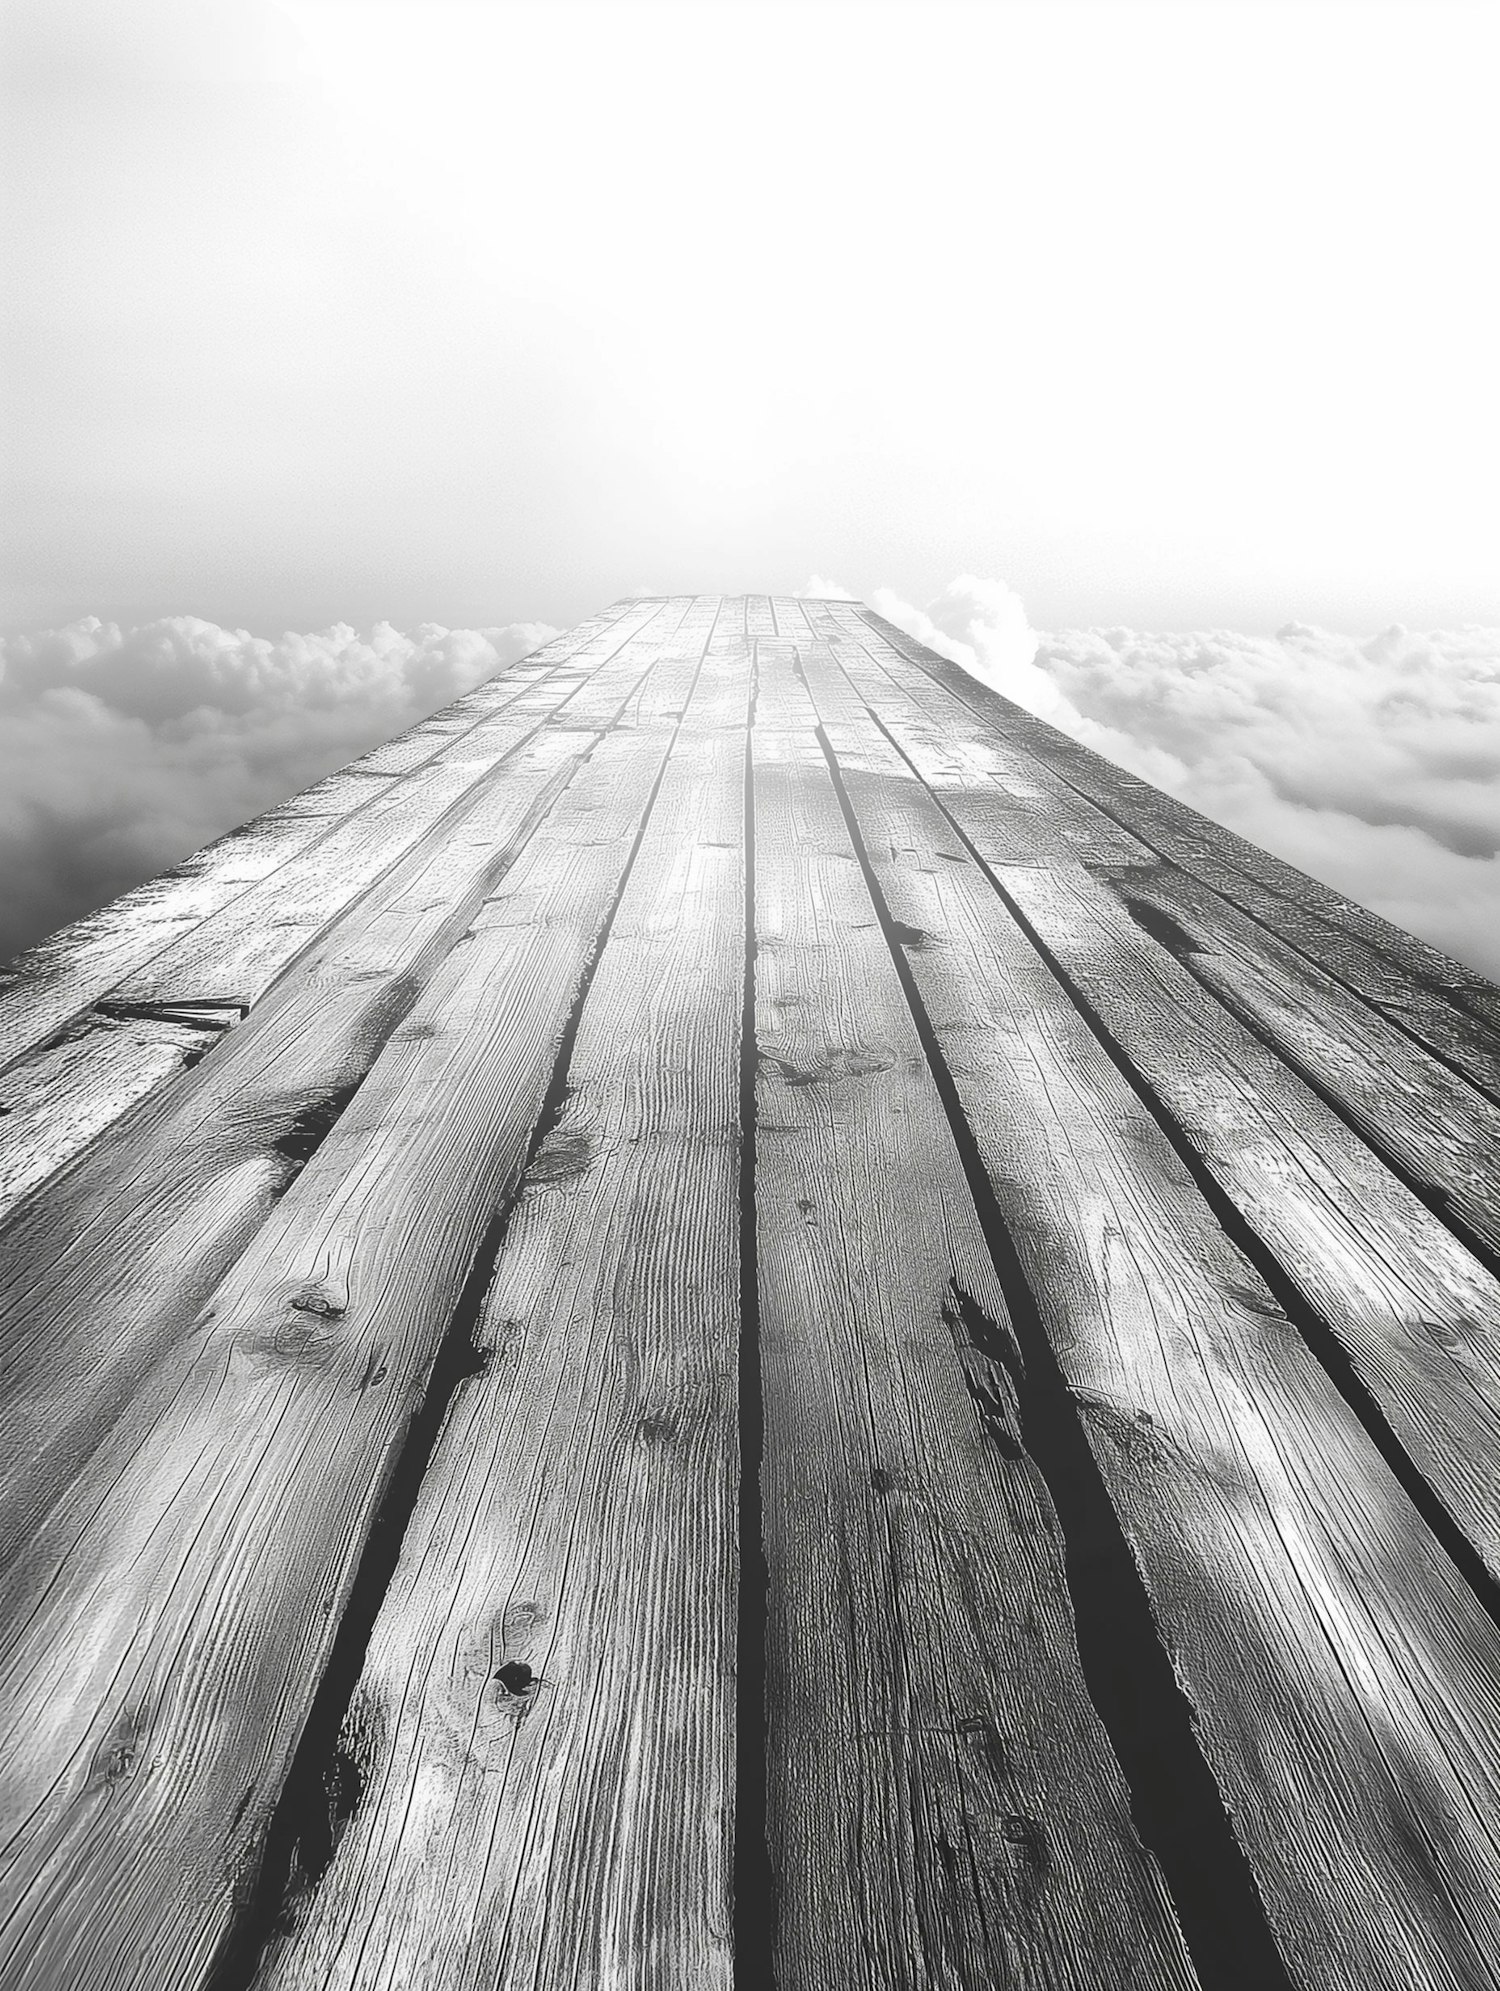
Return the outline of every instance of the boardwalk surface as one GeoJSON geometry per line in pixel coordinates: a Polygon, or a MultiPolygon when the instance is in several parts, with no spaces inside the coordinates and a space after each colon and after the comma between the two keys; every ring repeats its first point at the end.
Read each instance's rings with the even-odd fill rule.
{"type": "Polygon", "coordinates": [[[1249,1991],[1500,1991],[1500,990],[1053,732],[853,602],[704,596],[619,603],[367,757],[34,950],[0,980],[0,1991],[1249,1991]]]}

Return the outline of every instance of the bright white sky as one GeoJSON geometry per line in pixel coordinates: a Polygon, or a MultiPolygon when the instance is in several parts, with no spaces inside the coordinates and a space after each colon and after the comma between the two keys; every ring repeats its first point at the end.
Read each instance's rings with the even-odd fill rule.
{"type": "Polygon", "coordinates": [[[1457,0],[944,5],[456,4],[428,0],[12,0],[7,10],[11,155],[11,626],[187,612],[272,633],[334,622],[568,623],[627,589],[789,589],[814,572],[924,600],[962,571],[1005,578],[1040,629],[1091,623],[1272,629],[1292,617],[1353,630],[1500,621],[1500,248],[1499,11],[1457,0]]]}

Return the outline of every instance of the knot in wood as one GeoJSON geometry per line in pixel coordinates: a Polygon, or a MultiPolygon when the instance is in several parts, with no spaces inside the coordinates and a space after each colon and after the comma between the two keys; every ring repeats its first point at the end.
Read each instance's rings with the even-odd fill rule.
{"type": "Polygon", "coordinates": [[[299,1312],[327,1318],[340,1316],[345,1310],[344,1304],[325,1286],[314,1283],[302,1287],[289,1298],[289,1306],[299,1312]]]}

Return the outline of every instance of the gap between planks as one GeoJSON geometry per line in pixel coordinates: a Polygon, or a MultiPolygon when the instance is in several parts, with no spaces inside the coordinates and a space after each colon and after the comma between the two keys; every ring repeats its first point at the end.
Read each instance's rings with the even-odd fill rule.
{"type": "Polygon", "coordinates": [[[356,1572],[357,1559],[482,1232],[517,1180],[570,1012],[670,748],[674,720],[606,738],[382,1052],[354,1098],[213,1295],[193,1336],[163,1352],[123,1418],[51,1510],[12,1629],[5,1674],[5,1816],[22,1822],[9,1847],[6,1984],[166,1987],[195,1984],[234,1913],[356,1572]],[[89,1639],[75,1637],[81,1610],[94,1614],[89,1639]]]}
{"type": "Polygon", "coordinates": [[[1350,994],[1381,1011],[1437,1057],[1500,1103],[1500,991],[1480,975],[1108,762],[911,639],[871,611],[829,605],[823,625],[857,644],[871,630],[878,644],[919,667],[943,705],[1008,733],[1079,796],[1110,815],[1168,861],[1173,861],[1342,984],[1350,994]]]}
{"type": "Polygon", "coordinates": [[[1311,1357],[1268,1325],[1282,1315],[1244,1260],[1236,1261],[1161,1137],[1100,1057],[1070,1004],[927,795],[874,730],[859,749],[829,726],[873,866],[973,1135],[1044,1317],[1068,1335],[1057,1347],[1101,1470],[1131,1537],[1284,1949],[1310,1984],[1490,1984],[1497,1922],[1490,1812],[1495,1783],[1496,1635],[1311,1357]],[[1368,1941],[1384,1904],[1405,1897],[1400,1941],[1380,1950],[1368,1941]],[[1285,1838],[1264,1836],[1257,1793],[1280,1788],[1285,1838]],[[1062,1203],[1046,1157],[1061,1140],[1070,1190],[1062,1203]],[[1251,1747],[1240,1706],[1253,1694],[1260,1736],[1251,1747]],[[1179,1349],[1162,1368],[1164,1332],[1179,1349]]]}
{"type": "Polygon", "coordinates": [[[553,1085],[560,1116],[532,1156],[475,1327],[480,1368],[459,1387],[429,1463],[352,1697],[343,1747],[358,1754],[362,1792],[330,1862],[253,1979],[267,1991],[504,1982],[565,1991],[587,1982],[688,1987],[731,1985],[739,1237],[738,1043],[744,974],[743,793],[746,675],[711,648],[553,1085]]]}
{"type": "MultiPolygon", "coordinates": [[[[123,939],[145,953],[124,976],[117,946],[109,989],[45,1042],[58,1002],[77,998],[92,983],[88,947],[59,935],[53,946],[58,972],[50,983],[21,985],[25,1001],[8,1026],[14,1059],[0,1082],[0,1219],[159,1086],[199,1060],[324,931],[416,849],[455,837],[500,772],[566,714],[587,727],[586,702],[592,694],[599,731],[618,721],[630,700],[600,710],[598,693],[642,634],[664,619],[669,636],[671,603],[608,622],[603,636],[587,637],[539,674],[516,667],[459,701],[468,723],[426,738],[399,778],[355,785],[350,803],[348,770],[235,833],[241,846],[270,831],[274,862],[214,905],[212,891],[186,929],[171,937],[127,922],[123,939]],[[298,846],[281,849],[277,825],[288,811],[319,828],[298,846]],[[342,784],[343,805],[310,806],[318,790],[342,784]],[[603,652],[587,669],[564,670],[587,660],[591,644],[603,652]],[[35,1045],[23,1056],[24,1026],[35,1045]]],[[[129,896],[99,917],[103,922],[127,920],[129,896]]],[[[637,683],[649,674],[649,649],[635,663],[637,683]]],[[[429,720],[406,736],[429,735],[429,720]]]]}

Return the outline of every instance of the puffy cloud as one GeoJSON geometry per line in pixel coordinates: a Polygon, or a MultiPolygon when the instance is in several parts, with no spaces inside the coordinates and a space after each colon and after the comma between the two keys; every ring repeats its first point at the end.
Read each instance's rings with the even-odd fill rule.
{"type": "MultiPolygon", "coordinates": [[[[1271,638],[1232,633],[1145,634],[1114,628],[1035,634],[1018,597],[1003,583],[962,576],[922,609],[881,588],[871,599],[882,614],[1062,730],[1423,937],[1500,979],[1500,630],[1467,629],[1421,635],[1394,628],[1368,641],[1292,624],[1271,638]]],[[[463,632],[426,624],[408,636],[382,624],[362,636],[346,626],[268,641],[191,618],[172,618],[127,632],[91,619],[0,645],[0,960],[413,722],[551,636],[542,624],[463,632]]],[[[839,584],[812,576],[805,595],[853,598],[839,584]]]]}
{"type": "Polygon", "coordinates": [[[1368,641],[1292,623],[1270,638],[1235,633],[1147,634],[1115,628],[1032,635],[1017,597],[1001,584],[963,577],[923,611],[882,589],[872,600],[881,613],[1049,722],[1222,823],[1492,976],[1500,972],[1500,630],[1471,628],[1417,635],[1396,626],[1368,641]]]}
{"type": "Polygon", "coordinates": [[[928,646],[962,665],[983,681],[1040,715],[1050,717],[1061,705],[1048,676],[1033,667],[1040,638],[1031,630],[1022,599],[1002,582],[966,575],[956,578],[925,611],[913,607],[888,588],[877,589],[870,603],[880,614],[928,646]]]}
{"type": "Polygon", "coordinates": [[[427,623],[408,636],[382,623],[363,635],[344,625],[271,641],[190,617],[172,617],[127,631],[93,618],[0,644],[0,960],[410,725],[547,640],[555,632],[541,623],[462,631],[427,623]]]}

